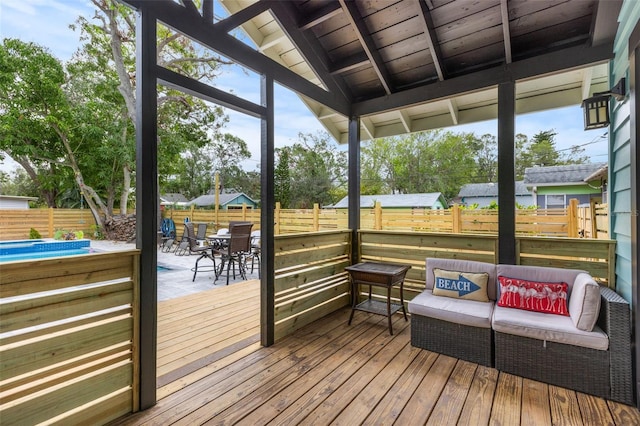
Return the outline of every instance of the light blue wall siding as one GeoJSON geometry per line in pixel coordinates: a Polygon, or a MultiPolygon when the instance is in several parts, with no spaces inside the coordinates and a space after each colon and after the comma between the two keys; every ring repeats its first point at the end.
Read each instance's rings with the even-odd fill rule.
{"type": "MultiPolygon", "coordinates": [[[[610,128],[609,153],[610,211],[610,228],[612,232],[612,238],[617,241],[616,254],[616,283],[617,291],[627,300],[631,303],[632,295],[631,270],[631,231],[630,188],[637,183],[630,182],[630,101],[627,99],[621,102],[612,101],[612,122],[610,128]]],[[[614,45],[615,57],[610,66],[610,86],[614,85],[623,77],[628,78],[629,65],[628,56],[628,40],[631,33],[640,18],[640,1],[634,0],[624,0],[619,19],[620,24],[614,45]]]]}

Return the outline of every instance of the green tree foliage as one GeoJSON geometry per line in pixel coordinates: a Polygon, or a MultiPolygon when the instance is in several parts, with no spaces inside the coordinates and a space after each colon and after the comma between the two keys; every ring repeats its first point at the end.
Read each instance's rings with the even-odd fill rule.
{"type": "Polygon", "coordinates": [[[529,167],[542,167],[573,164],[583,164],[589,160],[584,154],[584,148],[577,146],[571,147],[568,152],[557,151],[555,137],[558,133],[553,130],[546,130],[536,133],[529,141],[525,135],[517,135],[516,140],[516,180],[520,180],[524,178],[525,169],[529,167]]]}
{"type": "Polygon", "coordinates": [[[462,185],[471,181],[477,173],[477,165],[475,161],[475,152],[477,148],[477,140],[473,134],[456,134],[452,132],[436,131],[429,131],[398,137],[375,139],[362,148],[362,194],[442,192],[446,198],[455,196],[462,185]]]}
{"type": "MultiPolygon", "coordinates": [[[[72,60],[64,66],[44,48],[15,40],[5,40],[0,50],[0,108],[3,112],[0,122],[0,151],[13,157],[23,168],[49,206],[76,205],[84,200],[99,224],[112,215],[115,207],[119,205],[122,212],[127,208],[135,165],[135,17],[130,9],[110,0],[91,0],[97,9],[93,22],[79,17],[76,29],[80,30],[83,44],[72,60]]],[[[158,159],[161,185],[190,169],[184,165],[189,161],[189,153],[196,153],[205,159],[200,170],[205,177],[195,181],[182,178],[182,182],[196,183],[205,192],[216,169],[220,170],[228,182],[235,184],[252,182],[239,167],[239,162],[250,157],[245,142],[221,131],[227,119],[220,107],[210,106],[199,100],[167,88],[160,87],[158,99],[158,159]]],[[[212,82],[224,62],[210,52],[181,35],[159,25],[158,30],[158,65],[206,82],[212,82]]]]}
{"type": "Polygon", "coordinates": [[[321,206],[337,202],[346,192],[347,157],[345,152],[338,150],[335,144],[330,141],[330,136],[325,132],[319,132],[315,134],[298,134],[299,141],[290,147],[289,158],[289,168],[291,179],[291,208],[312,208],[315,202],[321,206]]]}
{"type": "Polygon", "coordinates": [[[287,209],[290,208],[291,190],[291,182],[289,154],[289,147],[285,147],[277,150],[278,157],[277,164],[274,171],[274,193],[276,202],[280,202],[281,208],[287,209]]]}

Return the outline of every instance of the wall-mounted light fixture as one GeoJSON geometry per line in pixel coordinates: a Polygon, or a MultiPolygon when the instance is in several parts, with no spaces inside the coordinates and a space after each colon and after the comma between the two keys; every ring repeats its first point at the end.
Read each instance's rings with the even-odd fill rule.
{"type": "Polygon", "coordinates": [[[584,125],[585,130],[595,129],[605,127],[610,124],[609,109],[609,102],[610,96],[614,96],[619,102],[625,98],[626,88],[626,82],[625,78],[621,78],[617,84],[607,92],[602,92],[594,93],[593,97],[583,100],[582,105],[584,116],[584,125]]]}

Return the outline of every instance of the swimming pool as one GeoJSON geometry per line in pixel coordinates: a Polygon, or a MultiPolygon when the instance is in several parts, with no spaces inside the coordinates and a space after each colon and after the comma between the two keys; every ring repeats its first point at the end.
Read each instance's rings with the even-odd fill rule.
{"type": "Polygon", "coordinates": [[[48,240],[37,239],[35,240],[26,240],[4,241],[0,242],[0,262],[37,259],[83,254],[90,254],[90,240],[86,239],[66,241],[48,240]]]}

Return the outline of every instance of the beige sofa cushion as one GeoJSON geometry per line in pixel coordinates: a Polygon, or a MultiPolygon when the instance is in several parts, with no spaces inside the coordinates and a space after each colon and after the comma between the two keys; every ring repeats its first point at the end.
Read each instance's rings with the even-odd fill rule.
{"type": "Polygon", "coordinates": [[[595,282],[591,276],[585,273],[580,273],[576,278],[569,300],[569,313],[575,326],[579,329],[585,331],[592,331],[598,319],[601,301],[600,290],[600,286],[595,282]]]}
{"type": "Polygon", "coordinates": [[[492,315],[494,306],[494,302],[481,302],[472,300],[458,299],[433,295],[431,290],[425,290],[408,303],[408,309],[411,314],[419,315],[468,326],[483,328],[490,328],[492,315]]]}
{"type": "Polygon", "coordinates": [[[496,300],[497,294],[497,284],[496,265],[491,263],[464,260],[427,258],[426,261],[426,289],[432,290],[434,286],[434,274],[433,269],[436,268],[452,271],[459,271],[473,273],[485,273],[483,272],[489,273],[487,293],[489,300],[496,300]]]}
{"type": "Polygon", "coordinates": [[[495,306],[493,314],[492,326],[495,331],[540,340],[572,345],[600,350],[607,350],[609,345],[608,336],[597,326],[591,331],[578,330],[570,317],[540,313],[505,307],[495,306]]]}

